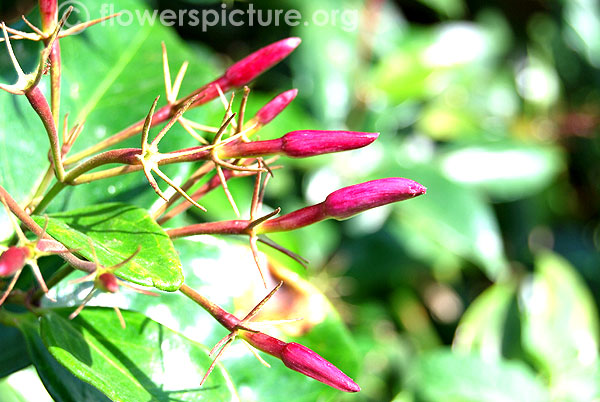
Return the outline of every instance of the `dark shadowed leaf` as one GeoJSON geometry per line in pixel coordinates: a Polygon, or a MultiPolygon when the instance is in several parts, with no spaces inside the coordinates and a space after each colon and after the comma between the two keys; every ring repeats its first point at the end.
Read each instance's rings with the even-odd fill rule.
{"type": "Polygon", "coordinates": [[[31,364],[31,361],[27,353],[26,345],[22,334],[15,328],[0,325],[0,378],[7,376],[31,364]]]}
{"type": "Polygon", "coordinates": [[[19,329],[23,333],[30,358],[36,369],[40,378],[48,392],[56,402],[76,402],[80,401],[97,402],[106,402],[110,400],[95,388],[79,379],[72,374],[64,367],[49,353],[40,336],[39,320],[33,315],[23,316],[19,323],[19,329]]]}

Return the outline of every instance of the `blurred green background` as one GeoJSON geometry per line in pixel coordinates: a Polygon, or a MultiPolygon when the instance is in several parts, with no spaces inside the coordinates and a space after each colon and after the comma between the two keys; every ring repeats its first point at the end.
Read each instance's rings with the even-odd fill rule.
{"type": "MultiPolygon", "coordinates": [[[[296,129],[343,129],[381,132],[378,141],[363,150],[306,160],[286,160],[267,190],[267,204],[287,211],[321,200],[336,188],[372,179],[396,176],[417,180],[429,189],[426,195],[397,205],[380,208],[344,222],[326,222],[275,238],[311,261],[305,278],[328,297],[350,330],[346,343],[353,350],[332,352],[332,362],[345,352],[355,357],[354,377],[364,390],[356,395],[327,394],[326,399],[349,401],[587,401],[600,399],[598,303],[600,292],[600,144],[597,125],[600,118],[600,7],[594,0],[528,1],[433,0],[391,1],[275,0],[252,3],[256,9],[297,9],[305,16],[338,9],[338,22],[295,26],[215,26],[202,33],[197,27],[175,27],[192,55],[209,55],[215,71],[273,41],[290,35],[302,37],[303,43],[288,59],[255,82],[249,108],[252,112],[277,93],[295,87],[300,93],[289,109],[261,132],[261,138],[271,138],[296,129]]],[[[192,1],[148,1],[151,9],[221,9],[220,2],[192,1]]],[[[232,189],[238,198],[249,199],[249,180],[232,189]]],[[[209,208],[211,218],[231,218],[231,210],[209,208]]],[[[228,2],[228,10],[248,10],[249,2],[228,2]]],[[[224,199],[216,197],[207,205],[219,205],[224,199]]],[[[181,220],[204,219],[191,213],[181,220]]]]}
{"type": "MultiPolygon", "coordinates": [[[[381,132],[380,140],[362,151],[300,163],[278,175],[268,195],[285,210],[305,202],[318,202],[334,188],[380,177],[397,176],[413,178],[429,188],[425,197],[372,211],[343,223],[324,223],[296,234],[297,250],[312,261],[308,278],[331,299],[350,327],[362,359],[362,370],[357,379],[364,391],[348,400],[445,401],[537,400],[588,401],[600,399],[598,362],[599,226],[600,152],[597,127],[600,97],[600,7],[595,1],[482,1],[472,0],[372,1],[291,0],[254,3],[257,8],[299,9],[305,16],[322,9],[359,14],[356,29],[339,25],[284,27],[216,27],[202,33],[183,27],[179,33],[186,39],[198,40],[235,59],[261,45],[287,35],[301,36],[303,44],[276,73],[258,80],[254,89],[271,93],[293,86],[299,88],[299,100],[268,129],[281,132],[306,126],[381,132]]],[[[234,2],[234,8],[247,9],[249,4],[234,2]]],[[[164,2],[158,6],[173,7],[173,2],[164,2]]],[[[181,8],[189,7],[190,2],[179,2],[181,8]]]]}

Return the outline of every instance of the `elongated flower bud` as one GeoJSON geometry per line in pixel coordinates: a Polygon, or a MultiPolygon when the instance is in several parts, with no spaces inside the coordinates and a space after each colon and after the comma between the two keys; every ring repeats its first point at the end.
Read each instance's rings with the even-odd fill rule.
{"type": "Polygon", "coordinates": [[[301,39],[296,37],[291,37],[271,44],[258,50],[246,57],[230,66],[222,76],[194,92],[185,99],[189,99],[196,94],[201,94],[193,106],[197,106],[208,102],[219,96],[217,89],[217,84],[224,93],[233,88],[244,86],[285,58],[300,44],[301,39]]]}
{"type": "Polygon", "coordinates": [[[252,121],[257,123],[259,126],[263,126],[267,124],[271,121],[278,115],[294,100],[297,95],[298,91],[297,89],[292,89],[282,93],[278,95],[261,108],[256,114],[252,121]]]}
{"type": "Polygon", "coordinates": [[[0,255],[0,277],[7,277],[11,276],[16,272],[20,270],[25,264],[26,259],[30,256],[30,249],[26,247],[10,247],[0,255]]]}
{"type": "Polygon", "coordinates": [[[256,78],[259,75],[284,59],[301,43],[301,39],[297,37],[290,37],[271,44],[258,50],[241,60],[237,62],[227,69],[224,75],[227,80],[227,84],[235,87],[239,87],[245,85],[256,78]]]}
{"type": "Polygon", "coordinates": [[[403,178],[387,178],[367,182],[343,188],[332,193],[321,203],[301,209],[274,219],[266,221],[255,228],[257,233],[277,232],[297,229],[326,219],[344,220],[361,212],[380,206],[416,197],[425,193],[427,188],[412,180],[403,178]]]}
{"type": "Polygon", "coordinates": [[[330,153],[352,150],[366,146],[372,143],[378,137],[378,133],[343,131],[301,130],[288,133],[282,137],[277,139],[263,141],[245,142],[233,142],[222,147],[219,151],[219,156],[225,158],[258,156],[280,154],[296,158],[307,157],[330,153]]]}
{"type": "Polygon", "coordinates": [[[401,201],[425,194],[426,188],[420,184],[412,180],[404,178],[387,178],[367,182],[343,188],[332,193],[327,197],[323,205],[326,214],[330,217],[337,220],[343,220],[369,209],[395,202],[401,201]]]}
{"type": "Polygon", "coordinates": [[[328,361],[310,349],[297,343],[292,342],[287,344],[283,351],[281,359],[287,367],[342,391],[349,392],[356,392],[360,391],[360,387],[351,379],[340,370],[328,361]]]}
{"type": "Polygon", "coordinates": [[[263,333],[256,333],[244,332],[242,335],[251,345],[262,351],[280,359],[289,368],[323,383],[339,390],[347,392],[356,392],[360,391],[360,387],[350,378],[335,366],[315,352],[304,346],[294,342],[286,343],[263,333]]]}

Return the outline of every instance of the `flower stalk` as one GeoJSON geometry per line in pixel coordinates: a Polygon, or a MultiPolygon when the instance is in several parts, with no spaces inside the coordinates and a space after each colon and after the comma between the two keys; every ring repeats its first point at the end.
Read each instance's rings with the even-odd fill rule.
{"type": "Polygon", "coordinates": [[[261,308],[274,294],[284,282],[280,282],[272,291],[255,306],[245,318],[241,320],[226,311],[185,284],[180,288],[181,292],[198,304],[210,314],[223,326],[231,332],[217,344],[211,353],[221,347],[215,359],[201,382],[203,383],[214,367],[218,358],[226,347],[238,336],[242,338],[254,347],[279,359],[289,368],[339,390],[347,392],[357,392],[361,389],[353,380],[332,364],[312,350],[294,342],[287,343],[256,330],[251,327],[251,321],[258,313],[261,308]]]}
{"type": "Polygon", "coordinates": [[[323,202],[297,210],[279,217],[267,220],[252,226],[252,221],[244,220],[235,220],[200,223],[166,231],[171,238],[177,238],[201,234],[246,235],[250,227],[257,234],[262,234],[294,230],[328,219],[343,220],[370,209],[388,204],[413,198],[426,193],[426,188],[413,180],[402,178],[389,178],[375,180],[343,188],[332,193],[323,202]]]}

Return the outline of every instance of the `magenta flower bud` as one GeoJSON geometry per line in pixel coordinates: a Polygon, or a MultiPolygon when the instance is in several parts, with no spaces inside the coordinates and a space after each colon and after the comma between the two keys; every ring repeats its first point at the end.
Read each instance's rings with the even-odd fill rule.
{"type": "Polygon", "coordinates": [[[363,211],[391,203],[401,201],[425,194],[426,188],[420,184],[412,180],[403,178],[387,178],[367,182],[343,188],[332,193],[327,197],[323,205],[325,213],[330,217],[337,220],[343,220],[351,217],[363,211]]]}
{"type": "Polygon", "coordinates": [[[10,247],[0,255],[0,277],[7,277],[11,276],[18,271],[24,267],[26,260],[30,255],[30,249],[26,247],[14,247],[10,247]]]}
{"type": "Polygon", "coordinates": [[[293,342],[287,343],[263,333],[258,333],[244,332],[240,335],[245,339],[253,346],[262,351],[280,359],[289,368],[323,383],[339,390],[347,392],[356,392],[360,391],[360,387],[349,377],[331,363],[310,349],[302,345],[293,342]]]}
{"type": "Polygon", "coordinates": [[[278,115],[294,100],[297,95],[298,91],[297,89],[292,89],[282,93],[278,95],[261,108],[256,114],[253,120],[257,122],[261,126],[268,124],[271,121],[278,115]]]}
{"type": "Polygon", "coordinates": [[[277,139],[263,141],[245,142],[233,142],[226,145],[219,150],[219,156],[225,158],[260,156],[276,154],[281,154],[291,157],[297,158],[314,156],[324,154],[351,150],[363,147],[369,145],[378,137],[378,133],[342,131],[302,130],[288,133],[282,137],[277,139]]]}
{"type": "Polygon", "coordinates": [[[402,178],[385,178],[371,181],[343,188],[332,193],[321,203],[298,210],[274,219],[269,220],[259,225],[254,229],[258,233],[276,232],[293,230],[327,219],[344,220],[364,211],[391,203],[401,201],[425,194],[426,188],[413,180],[402,178]]]}
{"type": "Polygon", "coordinates": [[[310,377],[339,390],[347,392],[356,392],[360,391],[360,387],[351,379],[335,366],[310,349],[297,343],[292,342],[287,344],[282,353],[281,359],[284,364],[289,368],[310,377]]]}
{"type": "Polygon", "coordinates": [[[271,44],[260,49],[230,66],[222,76],[198,89],[186,98],[186,100],[197,94],[199,95],[198,99],[193,106],[202,105],[220,96],[217,89],[218,85],[224,93],[233,88],[244,86],[289,55],[301,42],[301,38],[291,37],[271,44]]]}
{"type": "Polygon", "coordinates": [[[361,148],[370,144],[378,138],[378,133],[344,131],[328,131],[306,130],[290,132],[283,137],[283,153],[290,157],[306,157],[361,148]]]}
{"type": "Polygon", "coordinates": [[[227,69],[224,75],[229,85],[233,87],[239,87],[245,85],[270,68],[288,56],[300,43],[302,39],[295,37],[291,37],[271,44],[258,50],[241,60],[237,62],[227,69]]]}
{"type": "Polygon", "coordinates": [[[107,272],[100,274],[97,278],[95,282],[96,286],[101,290],[105,292],[113,293],[117,293],[119,289],[119,285],[116,277],[114,274],[107,272]]]}

